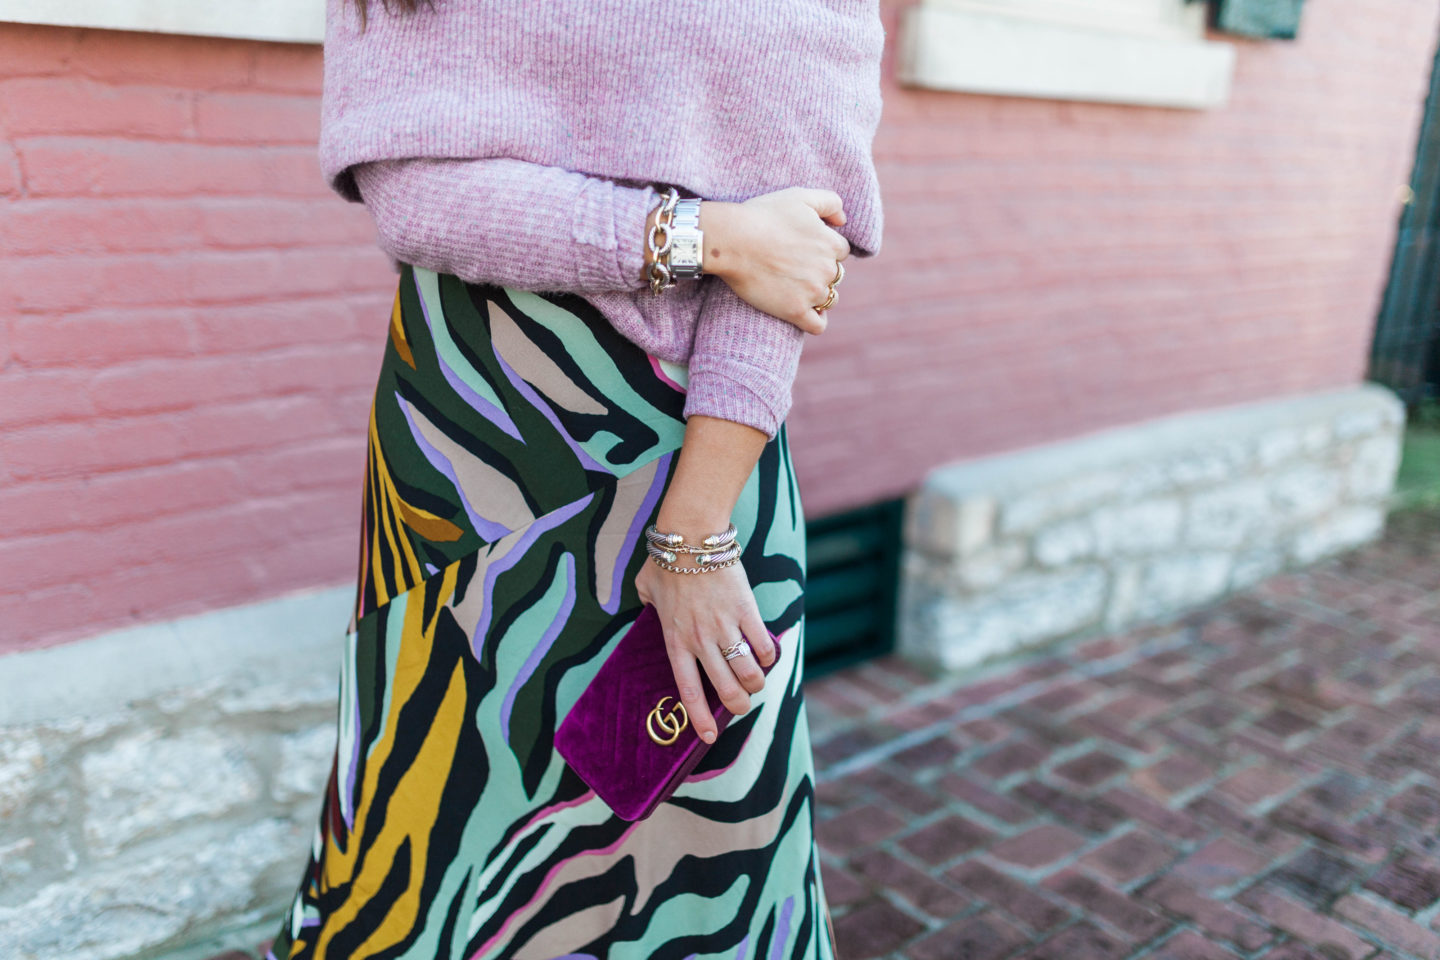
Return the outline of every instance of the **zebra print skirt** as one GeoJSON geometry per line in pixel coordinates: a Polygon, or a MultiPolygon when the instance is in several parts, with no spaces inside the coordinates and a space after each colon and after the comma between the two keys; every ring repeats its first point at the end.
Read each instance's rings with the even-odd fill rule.
{"type": "Polygon", "coordinates": [[[632,582],[645,558],[641,530],[653,520],[683,439],[686,368],[656,359],[622,336],[582,297],[467,284],[457,278],[403,265],[370,424],[357,601],[340,670],[337,750],[305,870],[268,960],[596,960],[832,958],[833,950],[814,839],[813,764],[800,684],[803,649],[804,522],[784,428],[767,444],[733,515],[761,614],[781,640],[782,655],[748,713],[732,723],[691,778],[646,821],[621,821],[572,773],[552,747],[554,730],[641,607],[632,582]]]}

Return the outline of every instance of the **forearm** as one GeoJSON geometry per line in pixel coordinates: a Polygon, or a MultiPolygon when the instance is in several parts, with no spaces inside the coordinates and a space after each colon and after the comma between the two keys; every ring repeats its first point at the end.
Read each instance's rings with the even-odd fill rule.
{"type": "Polygon", "coordinates": [[[654,189],[631,187],[559,168],[506,158],[474,159],[416,159],[364,163],[352,168],[355,182],[376,224],[381,247],[401,262],[456,276],[471,283],[490,283],[529,290],[586,293],[642,289],[646,222],[659,198],[654,189]]]}
{"type": "Polygon", "coordinates": [[[681,532],[690,543],[699,543],[705,536],[725,531],[740,495],[768,439],[766,433],[744,424],[697,414],[688,420],[678,462],[657,515],[656,523],[661,532],[681,532]]]}

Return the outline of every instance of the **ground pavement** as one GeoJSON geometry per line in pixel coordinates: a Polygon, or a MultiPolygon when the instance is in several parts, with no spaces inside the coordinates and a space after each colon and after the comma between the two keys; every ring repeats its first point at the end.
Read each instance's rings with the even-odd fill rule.
{"type": "Polygon", "coordinates": [[[1382,541],[1295,574],[1282,575],[1172,623],[1064,645],[940,681],[887,657],[806,684],[819,776],[819,835],[842,960],[957,960],[1139,958],[1162,960],[1440,959],[1440,512],[1393,514],[1382,541]]]}
{"type": "Polygon", "coordinates": [[[819,679],[807,686],[819,771],[819,834],[842,959],[960,960],[1125,958],[1315,960],[1440,958],[1440,512],[1393,514],[1382,541],[1298,573],[1282,575],[1172,623],[1058,647],[957,680],[937,682],[892,658],[819,679]]]}

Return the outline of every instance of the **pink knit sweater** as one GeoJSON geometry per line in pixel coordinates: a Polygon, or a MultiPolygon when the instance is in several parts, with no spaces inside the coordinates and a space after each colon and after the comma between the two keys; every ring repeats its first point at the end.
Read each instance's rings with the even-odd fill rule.
{"type": "Polygon", "coordinates": [[[804,334],[743,302],[717,277],[682,283],[655,298],[643,287],[641,245],[647,213],[659,199],[654,187],[671,184],[708,199],[740,200],[787,186],[822,186],[841,193],[849,220],[841,229],[858,257],[879,251],[882,217],[870,147],[880,111],[878,73],[883,37],[876,0],[727,0],[724,17],[703,0],[668,0],[661,19],[647,0],[442,0],[412,16],[392,15],[372,0],[369,26],[362,34],[348,0],[328,0],[321,162],[333,188],[351,200],[363,200],[375,219],[383,247],[399,260],[464,278],[532,290],[570,290],[586,296],[619,332],[652,354],[690,366],[684,415],[705,414],[749,424],[773,436],[786,415],[804,334]]]}

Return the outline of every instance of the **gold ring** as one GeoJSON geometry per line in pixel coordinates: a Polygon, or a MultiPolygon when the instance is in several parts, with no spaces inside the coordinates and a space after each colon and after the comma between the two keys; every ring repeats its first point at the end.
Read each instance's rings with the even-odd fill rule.
{"type": "Polygon", "coordinates": [[[829,287],[829,295],[824,303],[813,308],[818,312],[823,312],[829,309],[834,304],[838,297],[838,293],[833,285],[829,287]]]}
{"type": "Polygon", "coordinates": [[[741,638],[730,645],[722,649],[722,655],[724,660],[729,661],[752,652],[746,639],[742,636],[741,638]]]}
{"type": "Polygon", "coordinates": [[[831,281],[830,287],[837,285],[844,279],[845,273],[845,269],[841,261],[837,260],[837,273],[835,279],[831,281]]]}

